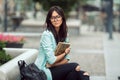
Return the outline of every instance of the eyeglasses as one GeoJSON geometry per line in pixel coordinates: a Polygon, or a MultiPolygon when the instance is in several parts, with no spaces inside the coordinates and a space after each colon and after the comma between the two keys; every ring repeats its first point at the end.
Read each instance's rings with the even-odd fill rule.
{"type": "Polygon", "coordinates": [[[57,21],[61,20],[63,18],[59,15],[55,16],[52,16],[50,19],[52,22],[56,20],[57,21]]]}

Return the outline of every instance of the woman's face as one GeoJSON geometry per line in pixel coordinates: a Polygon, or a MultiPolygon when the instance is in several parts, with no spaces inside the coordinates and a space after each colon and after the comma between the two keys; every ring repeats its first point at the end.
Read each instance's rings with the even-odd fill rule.
{"type": "Polygon", "coordinates": [[[61,26],[62,22],[62,17],[55,11],[54,10],[50,19],[52,24],[55,28],[59,28],[61,26]]]}

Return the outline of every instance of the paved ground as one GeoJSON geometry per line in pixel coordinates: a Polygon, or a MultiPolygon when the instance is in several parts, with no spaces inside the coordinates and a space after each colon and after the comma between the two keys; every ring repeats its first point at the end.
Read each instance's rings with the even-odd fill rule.
{"type": "Polygon", "coordinates": [[[92,75],[97,75],[102,76],[100,75],[104,76],[105,74],[105,65],[104,61],[103,46],[102,33],[97,33],[95,34],[90,32],[89,34],[81,33],[81,35],[77,37],[73,37],[71,38],[72,50],[70,56],[71,54],[71,61],[76,61],[80,64],[82,69],[86,70],[92,75]]]}
{"type": "MultiPolygon", "coordinates": [[[[120,59],[120,40],[119,36],[120,38],[120,33],[114,33],[113,36],[113,40],[108,40],[104,35],[104,52],[106,67],[106,80],[116,80],[120,80],[120,79],[118,79],[118,75],[120,78],[120,61],[119,63],[120,59]]],[[[107,34],[106,36],[108,36],[107,34]]]]}

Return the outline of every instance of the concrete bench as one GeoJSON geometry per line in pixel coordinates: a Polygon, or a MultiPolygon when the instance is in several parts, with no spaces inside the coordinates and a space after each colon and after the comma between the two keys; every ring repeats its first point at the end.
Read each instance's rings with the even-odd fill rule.
{"type": "Polygon", "coordinates": [[[18,65],[18,61],[21,60],[25,60],[27,64],[29,64],[35,61],[36,58],[38,54],[38,50],[34,49],[22,49],[16,48],[18,49],[14,48],[4,48],[8,55],[9,54],[14,58],[1,66],[0,67],[0,80],[19,80],[20,78],[20,74],[18,65]]]}

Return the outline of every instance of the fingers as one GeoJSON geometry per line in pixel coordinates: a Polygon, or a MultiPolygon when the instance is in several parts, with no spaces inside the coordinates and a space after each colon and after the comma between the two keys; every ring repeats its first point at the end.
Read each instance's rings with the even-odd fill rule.
{"type": "Polygon", "coordinates": [[[80,71],[80,66],[78,65],[75,69],[76,71],[80,71]]]}
{"type": "Polygon", "coordinates": [[[65,52],[65,53],[69,53],[70,51],[70,47],[66,49],[65,52]]]}
{"type": "Polygon", "coordinates": [[[89,74],[90,73],[86,72],[82,75],[88,75],[89,77],[89,74]]]}

